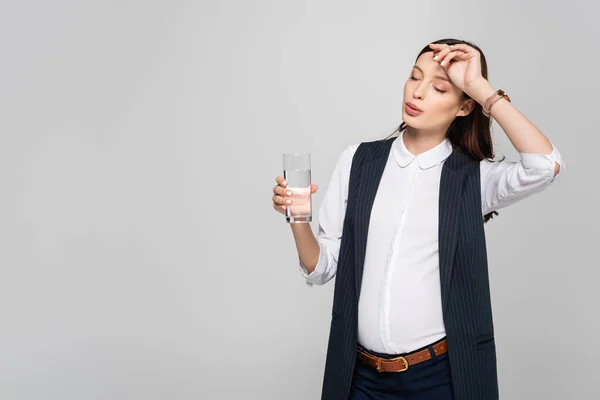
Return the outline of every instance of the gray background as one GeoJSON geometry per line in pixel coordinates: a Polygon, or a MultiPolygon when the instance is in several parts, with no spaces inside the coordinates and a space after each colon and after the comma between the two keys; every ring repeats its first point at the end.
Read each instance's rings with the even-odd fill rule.
{"type": "MultiPolygon", "coordinates": [[[[395,1],[112,1],[0,1],[0,185],[0,398],[5,399],[319,399],[334,284],[308,288],[298,272],[295,245],[284,217],[271,209],[271,189],[281,170],[281,152],[310,151],[313,157],[313,181],[322,187],[314,196],[315,209],[320,206],[337,154],[350,144],[386,137],[401,121],[402,89],[418,51],[431,41],[448,36],[471,40],[483,48],[490,66],[490,83],[509,92],[514,104],[556,144],[568,164],[566,173],[545,191],[504,210],[486,228],[498,353],[500,390],[504,399],[597,399],[598,359],[598,204],[598,71],[600,35],[593,6],[582,0],[565,2],[395,1]]],[[[518,155],[498,125],[494,127],[497,154],[516,161],[518,155]]]]}

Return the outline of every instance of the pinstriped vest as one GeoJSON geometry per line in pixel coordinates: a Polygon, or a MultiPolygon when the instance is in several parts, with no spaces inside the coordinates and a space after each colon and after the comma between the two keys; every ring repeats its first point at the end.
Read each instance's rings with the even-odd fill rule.
{"type": "MultiPolygon", "coordinates": [[[[456,149],[445,161],[442,169],[439,198],[439,265],[443,316],[446,332],[454,395],[455,400],[498,400],[496,355],[487,262],[486,244],[481,210],[480,163],[456,149]]],[[[322,400],[347,400],[349,395],[356,357],[358,305],[364,264],[370,213],[394,138],[384,140],[362,143],[353,156],[350,175],[347,207],[344,223],[335,282],[331,324],[322,391],[322,400]]]]}

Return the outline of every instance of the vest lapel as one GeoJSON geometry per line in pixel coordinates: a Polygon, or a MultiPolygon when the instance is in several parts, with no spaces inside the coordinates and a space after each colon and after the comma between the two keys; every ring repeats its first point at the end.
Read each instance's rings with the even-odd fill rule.
{"type": "Polygon", "coordinates": [[[388,159],[392,144],[393,138],[379,143],[377,147],[373,149],[369,160],[364,163],[360,169],[358,179],[354,180],[355,185],[351,186],[350,190],[354,191],[356,201],[353,214],[354,240],[355,290],[357,299],[359,298],[365,259],[366,247],[371,212],[379,184],[388,159]]]}
{"type": "Polygon", "coordinates": [[[451,278],[452,274],[453,262],[457,245],[459,216],[464,173],[464,168],[462,168],[461,157],[455,150],[445,162],[442,171],[440,184],[439,203],[439,265],[442,305],[445,310],[446,299],[449,292],[451,278]]]}

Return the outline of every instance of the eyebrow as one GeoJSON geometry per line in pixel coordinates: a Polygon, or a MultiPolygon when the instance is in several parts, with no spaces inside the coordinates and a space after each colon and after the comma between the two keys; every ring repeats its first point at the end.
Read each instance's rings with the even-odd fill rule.
{"type": "MultiPolygon", "coordinates": [[[[435,78],[438,78],[447,82],[450,82],[448,78],[444,77],[445,76],[436,75],[435,78]]],[[[422,69],[417,65],[414,65],[413,68],[417,69],[422,73],[424,73],[422,69]]]]}

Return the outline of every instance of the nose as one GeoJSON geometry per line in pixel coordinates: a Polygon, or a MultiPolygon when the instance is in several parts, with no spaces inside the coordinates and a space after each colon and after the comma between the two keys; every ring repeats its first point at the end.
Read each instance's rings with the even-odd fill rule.
{"type": "Polygon", "coordinates": [[[418,99],[422,99],[423,97],[423,90],[422,85],[419,84],[414,90],[413,95],[414,98],[418,99]]]}

